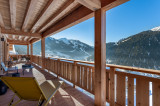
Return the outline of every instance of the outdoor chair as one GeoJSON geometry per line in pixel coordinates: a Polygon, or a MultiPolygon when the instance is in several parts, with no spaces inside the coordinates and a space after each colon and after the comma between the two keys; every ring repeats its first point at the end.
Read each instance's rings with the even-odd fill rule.
{"type": "Polygon", "coordinates": [[[58,90],[62,84],[63,82],[64,81],[47,80],[40,85],[38,83],[34,77],[1,77],[1,80],[15,93],[12,98],[9,104],[10,106],[18,104],[21,100],[36,101],[38,101],[38,106],[46,106],[58,90]],[[14,99],[15,95],[19,97],[19,100],[15,102],[14,103],[14,99]]]}
{"type": "Polygon", "coordinates": [[[7,71],[7,75],[8,75],[10,71],[15,71],[16,69],[17,72],[16,73],[18,74],[18,67],[14,66],[16,67],[13,67],[7,68],[3,62],[1,62],[1,66],[4,71],[5,74],[7,71]]]}

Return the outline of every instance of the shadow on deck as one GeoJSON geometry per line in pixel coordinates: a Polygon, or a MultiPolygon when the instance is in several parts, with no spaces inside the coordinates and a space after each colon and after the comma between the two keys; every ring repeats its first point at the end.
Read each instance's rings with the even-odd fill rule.
{"type": "MultiPolygon", "coordinates": [[[[93,106],[94,104],[94,100],[90,97],[85,94],[74,88],[70,85],[66,83],[64,83],[61,88],[57,91],[56,95],[52,98],[48,105],[49,106],[93,106]]],[[[23,76],[22,71],[23,70],[19,70],[20,74],[21,72],[21,77],[32,77],[36,77],[37,80],[39,84],[43,83],[43,81],[47,79],[48,80],[58,80],[58,78],[57,78],[51,74],[45,71],[41,71],[40,68],[36,67],[36,70],[35,67],[31,73],[29,70],[26,70],[24,76],[23,76]]],[[[0,106],[8,106],[8,104],[10,101],[14,93],[10,90],[8,89],[7,93],[5,95],[1,95],[0,98],[0,106]]],[[[38,102],[32,101],[27,101],[23,100],[16,106],[36,106],[38,102]]],[[[18,65],[19,69],[20,69],[22,64],[20,64],[18,65]]],[[[18,97],[16,97],[14,101],[18,100],[18,97]]]]}

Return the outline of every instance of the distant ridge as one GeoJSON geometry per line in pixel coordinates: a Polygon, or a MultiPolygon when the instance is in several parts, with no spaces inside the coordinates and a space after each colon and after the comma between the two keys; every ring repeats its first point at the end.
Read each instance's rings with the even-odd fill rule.
{"type": "MultiPolygon", "coordinates": [[[[160,54],[160,27],[155,27],[150,30],[144,31],[139,33],[120,40],[117,42],[106,43],[106,60],[107,64],[116,64],[121,65],[138,67],[155,69],[160,70],[160,58],[159,60],[160,54]]],[[[47,37],[49,38],[46,38],[46,56],[50,56],[60,58],[65,58],[79,60],[83,60],[94,61],[94,49],[93,47],[78,40],[74,40],[63,38],[59,39],[55,39],[51,37],[47,37]]],[[[37,42],[34,46],[34,51],[33,49],[34,54],[40,55],[41,53],[41,47],[40,42],[37,42]]],[[[15,48],[18,53],[22,53],[27,50],[23,49],[27,49],[16,45],[15,48]]]]}
{"type": "Polygon", "coordinates": [[[160,31],[160,26],[157,27],[153,28],[152,27],[151,31],[160,31]]]}

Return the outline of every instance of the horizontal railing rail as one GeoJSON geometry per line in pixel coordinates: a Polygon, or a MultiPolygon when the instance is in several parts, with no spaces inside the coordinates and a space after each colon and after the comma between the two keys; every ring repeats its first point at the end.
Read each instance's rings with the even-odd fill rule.
{"type": "MultiPolygon", "coordinates": [[[[131,106],[137,105],[138,106],[140,105],[145,106],[149,106],[149,103],[152,103],[153,106],[156,106],[160,104],[160,79],[159,74],[160,76],[160,70],[156,70],[140,68],[125,66],[116,65],[106,64],[106,91],[107,100],[110,104],[111,106],[115,104],[121,105],[122,106],[126,105],[131,106]]],[[[45,69],[56,74],[58,76],[70,82],[75,86],[77,86],[89,92],[94,95],[94,82],[95,78],[94,63],[74,60],[68,59],[63,59],[48,57],[46,58],[45,59],[45,69]]],[[[39,56],[32,56],[32,62],[37,64],[41,66],[42,62],[42,58],[39,56]]]]}

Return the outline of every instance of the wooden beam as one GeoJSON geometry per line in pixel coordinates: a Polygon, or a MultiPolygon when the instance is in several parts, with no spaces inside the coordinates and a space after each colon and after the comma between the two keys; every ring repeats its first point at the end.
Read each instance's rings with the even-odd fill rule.
{"type": "Polygon", "coordinates": [[[37,38],[41,38],[41,35],[38,33],[33,33],[21,31],[10,29],[12,30],[8,29],[1,29],[1,33],[4,34],[11,34],[16,35],[27,36],[37,38]]]}
{"type": "Polygon", "coordinates": [[[30,42],[33,38],[31,37],[27,40],[30,42]]]}
{"type": "Polygon", "coordinates": [[[15,40],[15,35],[12,35],[12,39],[15,40]]]}
{"type": "Polygon", "coordinates": [[[101,8],[101,1],[99,0],[75,0],[78,2],[88,8],[93,11],[95,11],[101,8]]]}
{"type": "Polygon", "coordinates": [[[29,4],[26,14],[22,28],[23,32],[27,26],[27,25],[29,21],[31,17],[32,19],[32,15],[35,9],[36,5],[38,1],[39,0],[29,0],[29,4]]]}
{"type": "Polygon", "coordinates": [[[6,34],[7,35],[7,39],[8,39],[12,40],[12,38],[13,40],[12,35],[6,34]]]}
{"type": "Polygon", "coordinates": [[[18,40],[19,38],[19,36],[15,36],[15,39],[13,40],[18,40]]]}
{"type": "Polygon", "coordinates": [[[8,34],[4,34],[5,38],[8,39],[9,39],[8,34]]]}
{"type": "Polygon", "coordinates": [[[28,45],[30,43],[28,42],[21,41],[15,40],[11,40],[7,39],[7,40],[9,44],[22,45],[28,45]]]}
{"type": "Polygon", "coordinates": [[[54,25],[49,28],[49,29],[42,33],[43,36],[41,37],[46,37],[50,35],[54,34],[63,30],[72,26],[81,22],[94,16],[93,12],[89,9],[83,6],[81,6],[74,11],[68,15],[60,21],[58,22],[54,25]]]}
{"type": "Polygon", "coordinates": [[[24,41],[26,41],[30,38],[28,37],[26,37],[25,36],[24,41]]]}
{"type": "Polygon", "coordinates": [[[41,51],[42,63],[42,70],[46,69],[45,68],[45,38],[41,38],[41,51]]]}
{"type": "Polygon", "coordinates": [[[22,36],[18,36],[18,40],[22,41],[20,40],[22,40],[22,36]]]}
{"type": "Polygon", "coordinates": [[[47,25],[49,24],[47,23],[49,23],[54,19],[57,17],[63,12],[69,8],[75,5],[77,5],[77,3],[76,2],[72,2],[75,0],[70,0],[66,2],[62,7],[63,8],[61,8],[54,14],[49,18],[38,28],[36,32],[38,32],[47,25]]]}
{"type": "Polygon", "coordinates": [[[1,14],[0,12],[0,25],[3,29],[5,27],[2,15],[1,14]]]}
{"type": "Polygon", "coordinates": [[[47,4],[39,15],[38,17],[33,24],[31,28],[31,32],[34,32],[32,31],[36,28],[34,28],[38,22],[41,18],[43,16],[45,16],[48,11],[50,11],[51,8],[53,8],[52,5],[53,4],[55,3],[52,1],[56,1],[54,0],[49,0],[47,4]]]}
{"type": "MultiPolygon", "coordinates": [[[[93,11],[83,6],[81,6],[65,17],[58,22],[51,26],[51,27],[47,29],[43,32],[42,33],[43,37],[45,37],[50,36],[63,30],[79,23],[90,18],[94,16],[93,11]]],[[[101,8],[105,10],[108,10],[121,4],[129,0],[101,0],[101,8]]]]}
{"type": "Polygon", "coordinates": [[[30,41],[31,45],[32,44],[41,40],[42,39],[35,38],[31,40],[30,41]]]}
{"type": "Polygon", "coordinates": [[[124,3],[130,0],[101,0],[101,5],[104,10],[105,11],[109,10],[124,3]]]}
{"type": "Polygon", "coordinates": [[[95,105],[98,106],[105,106],[106,104],[106,15],[105,11],[101,10],[103,9],[98,9],[100,10],[95,11],[95,52],[94,50],[95,56],[95,105]]]}
{"type": "Polygon", "coordinates": [[[21,36],[22,41],[24,41],[25,37],[26,36],[21,36]]]}
{"type": "Polygon", "coordinates": [[[16,26],[16,0],[9,0],[10,6],[10,11],[11,21],[11,25],[14,30],[16,26]]]}

